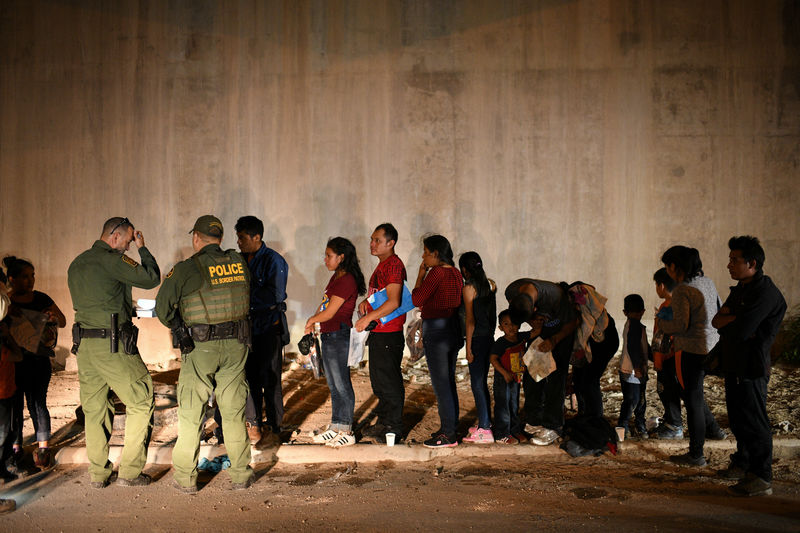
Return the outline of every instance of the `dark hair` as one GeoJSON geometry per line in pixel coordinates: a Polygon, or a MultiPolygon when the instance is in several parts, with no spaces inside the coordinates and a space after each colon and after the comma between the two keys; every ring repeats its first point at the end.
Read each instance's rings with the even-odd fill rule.
{"type": "Polygon", "coordinates": [[[730,251],[737,250],[741,251],[743,258],[748,262],[756,261],[756,269],[759,273],[762,270],[765,259],[765,253],[759,241],[756,237],[748,236],[734,236],[728,242],[730,251]]]}
{"type": "Polygon", "coordinates": [[[529,321],[534,315],[534,304],[530,295],[522,293],[515,296],[509,303],[509,307],[510,317],[513,323],[520,325],[524,322],[529,321]]]}
{"type": "Polygon", "coordinates": [[[0,269],[0,282],[1,282],[5,284],[7,283],[7,278],[5,273],[1,267],[0,269]]]}
{"type": "Polygon", "coordinates": [[[629,312],[633,312],[644,311],[645,307],[644,301],[642,297],[638,294],[628,294],[624,299],[624,310],[629,312]]]}
{"type": "Polygon", "coordinates": [[[469,251],[462,254],[459,258],[459,268],[469,273],[469,278],[466,283],[475,287],[477,293],[482,294],[491,292],[491,286],[485,273],[481,258],[477,252],[469,251]]]}
{"type": "Polygon", "coordinates": [[[672,292],[677,284],[674,280],[670,277],[665,268],[662,267],[655,272],[653,276],[653,280],[658,284],[662,284],[668,291],[672,292]]]}
{"type": "Polygon", "coordinates": [[[498,315],[498,324],[506,317],[508,317],[514,324],[518,325],[511,317],[512,313],[510,309],[508,309],[501,311],[498,315]]]}
{"type": "Polygon", "coordinates": [[[442,235],[435,234],[427,236],[423,240],[423,246],[431,252],[436,252],[439,260],[442,262],[454,267],[453,254],[451,246],[448,240],[442,235]]]}
{"type": "Polygon", "coordinates": [[[255,216],[243,216],[238,219],[235,225],[235,232],[242,232],[252,237],[256,235],[260,236],[263,240],[264,227],[263,222],[255,216]]]}
{"type": "Polygon", "coordinates": [[[8,277],[13,278],[19,276],[25,268],[29,267],[34,270],[34,267],[32,263],[26,260],[18,258],[14,256],[6,256],[3,260],[3,262],[6,267],[8,277]]]}
{"type": "Polygon", "coordinates": [[[381,224],[376,227],[374,231],[382,230],[387,241],[390,240],[394,241],[396,245],[398,238],[398,233],[395,227],[390,223],[386,222],[381,224]]]}
{"type": "Polygon", "coordinates": [[[685,281],[689,281],[698,276],[704,275],[702,269],[702,262],[697,249],[680,245],[676,245],[665,251],[660,260],[667,266],[673,264],[683,274],[685,281]]]}
{"type": "Polygon", "coordinates": [[[359,264],[355,247],[348,239],[341,237],[334,237],[328,241],[326,247],[329,248],[338,255],[343,255],[344,257],[337,270],[342,270],[350,274],[355,278],[358,294],[363,295],[366,291],[366,286],[364,277],[359,264]]]}
{"type": "Polygon", "coordinates": [[[104,223],[101,235],[109,235],[118,230],[122,230],[125,231],[129,228],[135,229],[132,223],[125,217],[112,217],[104,223]]]}

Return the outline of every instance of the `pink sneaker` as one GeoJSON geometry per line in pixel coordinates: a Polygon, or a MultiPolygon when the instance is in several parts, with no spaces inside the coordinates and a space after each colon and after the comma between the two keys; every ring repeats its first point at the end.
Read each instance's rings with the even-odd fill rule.
{"type": "Polygon", "coordinates": [[[461,442],[480,443],[493,443],[494,439],[491,430],[479,428],[475,427],[476,428],[470,428],[470,432],[467,437],[463,438],[461,442]]]}

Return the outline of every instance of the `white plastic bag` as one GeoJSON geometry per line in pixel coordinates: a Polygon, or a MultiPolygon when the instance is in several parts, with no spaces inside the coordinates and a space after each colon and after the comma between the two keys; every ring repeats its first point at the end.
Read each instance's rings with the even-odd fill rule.
{"type": "Polygon", "coordinates": [[[531,377],[537,382],[545,378],[551,373],[556,370],[556,364],[551,352],[542,352],[537,349],[544,341],[540,338],[536,338],[531,344],[524,355],[523,360],[531,377]]]}
{"type": "Polygon", "coordinates": [[[352,367],[358,365],[363,359],[365,345],[369,332],[367,331],[358,332],[355,328],[351,328],[349,342],[348,366],[352,367]]]}
{"type": "Polygon", "coordinates": [[[407,325],[405,340],[410,353],[410,361],[415,362],[422,358],[424,354],[424,349],[422,337],[422,320],[419,311],[416,310],[411,313],[413,317],[407,325]]]}

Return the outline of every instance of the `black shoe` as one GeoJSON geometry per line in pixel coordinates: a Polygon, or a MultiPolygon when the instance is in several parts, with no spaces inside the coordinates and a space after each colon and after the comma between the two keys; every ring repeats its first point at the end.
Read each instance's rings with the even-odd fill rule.
{"type": "Polygon", "coordinates": [[[17,474],[9,472],[6,468],[0,468],[0,482],[7,483],[15,480],[19,477],[17,474]]]}
{"type": "Polygon", "coordinates": [[[658,439],[676,440],[684,438],[683,429],[680,427],[673,426],[667,423],[659,425],[654,435],[658,439]]]}
{"type": "Polygon", "coordinates": [[[6,466],[7,470],[11,473],[16,474],[22,473],[21,465],[24,457],[24,452],[20,449],[21,450],[14,451],[10,457],[6,461],[6,466]]]}
{"type": "Polygon", "coordinates": [[[132,479],[128,479],[119,477],[116,482],[117,485],[122,486],[130,487],[137,486],[146,486],[150,484],[152,480],[150,476],[146,474],[142,473],[136,478],[132,479]]]}
{"type": "Polygon", "coordinates": [[[385,435],[387,431],[386,426],[380,423],[376,423],[375,425],[369,426],[361,431],[362,436],[367,437],[373,437],[373,438],[385,435]]]}
{"type": "Polygon", "coordinates": [[[744,479],[746,476],[746,470],[739,466],[731,464],[725,469],[717,471],[718,476],[724,479],[730,480],[734,480],[738,481],[744,479]]]}
{"type": "Polygon", "coordinates": [[[443,433],[424,441],[423,445],[428,448],[433,448],[454,447],[458,445],[458,440],[454,437],[449,437],[443,433]]]}
{"type": "Polygon", "coordinates": [[[90,484],[91,488],[96,489],[102,489],[106,487],[117,479],[117,472],[113,472],[109,477],[102,481],[91,481],[90,484]]]}
{"type": "Polygon", "coordinates": [[[196,484],[189,486],[183,486],[179,484],[177,480],[173,480],[172,486],[179,491],[186,494],[193,494],[197,493],[198,489],[196,484]]]}
{"type": "Polygon", "coordinates": [[[756,476],[752,475],[732,486],[728,489],[734,494],[740,496],[764,496],[771,495],[772,493],[771,483],[764,480],[756,476]]]}
{"type": "Polygon", "coordinates": [[[255,480],[255,476],[251,474],[249,478],[243,482],[238,483],[232,482],[231,485],[231,490],[237,491],[241,490],[245,490],[251,486],[255,480]]]}
{"type": "Polygon", "coordinates": [[[718,427],[714,430],[706,430],[705,438],[708,440],[716,440],[718,441],[726,439],[728,435],[722,428],[718,427]]]}
{"type": "Polygon", "coordinates": [[[699,467],[706,466],[707,462],[703,456],[697,457],[693,457],[688,453],[678,455],[670,455],[670,461],[682,466],[692,466],[699,467]]]}

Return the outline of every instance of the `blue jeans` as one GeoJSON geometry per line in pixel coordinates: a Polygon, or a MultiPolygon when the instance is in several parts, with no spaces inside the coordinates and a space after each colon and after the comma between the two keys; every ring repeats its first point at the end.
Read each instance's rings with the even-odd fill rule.
{"type": "Polygon", "coordinates": [[[471,343],[472,351],[474,358],[473,362],[469,364],[470,380],[478,418],[478,427],[482,429],[491,429],[491,424],[490,411],[491,403],[487,381],[490,364],[490,354],[493,341],[492,337],[473,337],[471,343]]]}
{"type": "Polygon", "coordinates": [[[452,439],[456,438],[456,431],[459,414],[459,407],[455,379],[455,370],[457,353],[461,345],[461,340],[450,318],[440,318],[436,319],[424,319],[423,324],[423,344],[432,384],[437,401],[442,432],[452,439]]]}
{"type": "Polygon", "coordinates": [[[499,372],[495,371],[493,382],[493,390],[495,402],[494,413],[495,422],[494,425],[494,435],[495,439],[500,439],[512,435],[516,435],[521,433],[521,424],[519,416],[519,407],[520,383],[514,381],[507,383],[504,378],[499,372]]]}
{"type": "Polygon", "coordinates": [[[645,393],[646,387],[646,381],[639,383],[630,383],[624,380],[620,374],[621,389],[623,394],[623,400],[621,405],[618,426],[628,429],[630,416],[633,413],[635,417],[635,426],[641,431],[646,431],[646,420],[645,416],[646,406],[646,397],[645,393]]]}
{"type": "Polygon", "coordinates": [[[321,335],[322,344],[321,349],[325,376],[331,393],[332,413],[330,429],[337,431],[351,431],[354,413],[355,397],[350,377],[350,370],[348,364],[350,328],[342,329],[321,335]]]}

